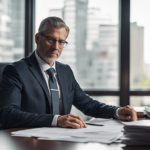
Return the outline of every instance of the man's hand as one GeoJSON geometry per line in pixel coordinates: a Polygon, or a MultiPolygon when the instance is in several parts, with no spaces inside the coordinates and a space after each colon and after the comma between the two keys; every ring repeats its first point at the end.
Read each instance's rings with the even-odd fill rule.
{"type": "Polygon", "coordinates": [[[119,115],[119,119],[124,120],[132,121],[136,121],[137,119],[137,114],[135,110],[131,107],[128,105],[124,107],[119,109],[118,113],[119,115]]]}
{"type": "Polygon", "coordinates": [[[88,127],[87,126],[80,116],[78,116],[71,114],[67,114],[69,115],[59,116],[57,122],[57,126],[62,127],[66,128],[64,127],[70,127],[76,129],[85,127],[84,128],[88,127]]]}

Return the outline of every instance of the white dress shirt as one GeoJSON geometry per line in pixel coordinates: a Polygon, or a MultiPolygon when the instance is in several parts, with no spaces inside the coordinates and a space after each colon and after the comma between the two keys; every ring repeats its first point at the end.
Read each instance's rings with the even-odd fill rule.
{"type": "MultiPolygon", "coordinates": [[[[42,73],[47,85],[50,95],[51,95],[51,92],[49,82],[49,75],[46,70],[49,70],[47,69],[51,68],[48,64],[39,57],[36,51],[35,52],[35,56],[37,60],[40,67],[42,73]]],[[[56,80],[57,85],[59,93],[59,111],[61,115],[62,113],[62,100],[61,96],[60,87],[58,82],[56,70],[55,63],[55,61],[52,67],[53,69],[54,67],[54,76],[56,80]]],[[[53,119],[52,124],[51,126],[55,126],[55,127],[57,126],[57,122],[58,116],[61,116],[59,115],[55,115],[53,119]]],[[[51,103],[52,105],[52,101],[51,99],[51,103]]]]}
{"type": "Polygon", "coordinates": [[[120,108],[118,108],[115,113],[115,116],[118,120],[119,118],[119,116],[118,112],[120,108]]]}

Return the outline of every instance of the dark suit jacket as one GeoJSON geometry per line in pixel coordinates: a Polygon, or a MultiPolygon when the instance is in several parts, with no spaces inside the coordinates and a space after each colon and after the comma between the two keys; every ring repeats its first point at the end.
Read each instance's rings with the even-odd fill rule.
{"type": "MultiPolygon", "coordinates": [[[[23,59],[17,62],[15,62],[7,66],[6,67],[3,72],[2,85],[0,89],[0,124],[2,129],[6,128],[23,127],[42,127],[40,126],[50,127],[54,116],[51,112],[51,108],[50,97],[48,89],[46,83],[39,66],[35,56],[35,51],[30,56],[23,59]]],[[[75,79],[72,71],[69,66],[58,62],[56,62],[56,69],[61,91],[63,106],[62,115],[69,114],[71,109],[72,104],[77,108],[87,115],[95,117],[109,118],[113,118],[115,112],[118,107],[107,105],[94,100],[84,93],[75,79]]]]}

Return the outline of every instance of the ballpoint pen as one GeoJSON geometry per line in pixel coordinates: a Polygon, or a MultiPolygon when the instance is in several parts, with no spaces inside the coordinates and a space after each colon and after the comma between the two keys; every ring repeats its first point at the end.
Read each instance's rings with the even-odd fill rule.
{"type": "Polygon", "coordinates": [[[105,125],[99,124],[89,123],[85,123],[88,125],[99,126],[103,126],[105,125]]]}

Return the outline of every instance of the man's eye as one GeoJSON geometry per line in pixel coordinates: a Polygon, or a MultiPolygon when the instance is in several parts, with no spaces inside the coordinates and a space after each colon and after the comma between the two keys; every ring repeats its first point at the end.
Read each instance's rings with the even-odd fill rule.
{"type": "Polygon", "coordinates": [[[52,41],[52,38],[48,38],[49,41],[52,41]]]}

